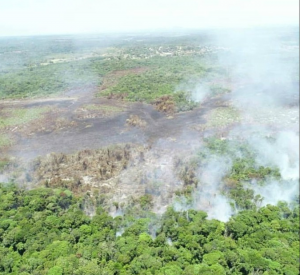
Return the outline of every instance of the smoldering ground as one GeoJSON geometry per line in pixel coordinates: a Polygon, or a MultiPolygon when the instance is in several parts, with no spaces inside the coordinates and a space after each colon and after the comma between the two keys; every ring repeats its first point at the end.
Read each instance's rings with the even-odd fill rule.
{"type": "MultiPolygon", "coordinates": [[[[263,197],[262,205],[271,204],[276,204],[280,201],[286,201],[290,203],[297,198],[299,183],[299,133],[298,129],[299,123],[299,107],[298,50],[297,41],[298,33],[293,29],[263,29],[256,29],[231,32],[222,32],[215,36],[215,43],[230,49],[225,52],[218,52],[218,59],[220,64],[227,69],[229,82],[233,84],[229,95],[230,105],[238,109],[241,117],[239,125],[234,127],[227,135],[227,139],[247,144],[255,156],[256,167],[262,166],[278,168],[282,179],[281,181],[266,179],[262,186],[255,183],[251,185],[245,184],[245,188],[249,188],[263,197]]],[[[237,211],[230,204],[230,200],[221,193],[222,180],[230,171],[232,167],[232,162],[236,156],[242,157],[242,152],[230,150],[230,155],[216,157],[212,152],[206,165],[199,168],[198,177],[202,184],[201,188],[196,188],[191,201],[181,198],[175,202],[175,209],[182,210],[193,208],[206,211],[209,218],[215,218],[226,221],[237,211]]],[[[208,82],[201,78],[201,82],[192,93],[195,98],[203,99],[207,94],[207,87],[202,84],[208,82]]]]}

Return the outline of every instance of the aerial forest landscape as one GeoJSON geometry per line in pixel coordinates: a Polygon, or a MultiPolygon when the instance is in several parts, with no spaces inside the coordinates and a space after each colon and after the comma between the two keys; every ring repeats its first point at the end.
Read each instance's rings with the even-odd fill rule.
{"type": "MultiPolygon", "coordinates": [[[[136,1],[127,0],[122,3],[110,28],[103,26],[113,21],[110,13],[105,18],[105,9],[111,10],[112,6],[91,0],[91,13],[78,19],[74,17],[88,9],[82,0],[74,1],[73,13],[68,10],[73,1],[66,0],[58,12],[64,15],[51,25],[48,20],[52,11],[48,0],[43,4],[30,0],[33,19],[6,24],[0,1],[0,31],[0,274],[33,275],[199,275],[298,275],[299,269],[299,25],[288,22],[288,6],[292,10],[300,4],[293,0],[259,1],[229,0],[226,8],[221,0],[198,1],[204,13],[192,13],[187,7],[195,9],[196,1],[187,0],[186,6],[166,0],[166,6],[154,2],[147,7],[145,15],[134,15],[136,1]],[[233,16],[230,11],[243,13],[248,12],[229,21],[215,10],[233,16]],[[40,24],[35,24],[35,12],[45,12],[40,24]],[[96,15],[102,9],[103,17],[96,15]]],[[[13,0],[11,5],[3,3],[3,11],[26,12],[27,6],[19,0],[13,0]]]]}

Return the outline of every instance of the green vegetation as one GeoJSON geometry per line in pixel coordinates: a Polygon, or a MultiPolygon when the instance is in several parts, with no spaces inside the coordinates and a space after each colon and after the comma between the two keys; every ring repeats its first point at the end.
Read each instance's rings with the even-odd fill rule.
{"type": "Polygon", "coordinates": [[[18,108],[3,109],[5,110],[1,113],[0,122],[0,129],[6,127],[8,127],[20,125],[28,123],[40,118],[44,113],[50,110],[48,107],[39,107],[37,108],[27,108],[29,109],[22,108],[16,109],[18,108]]]}
{"type": "Polygon", "coordinates": [[[254,182],[262,187],[268,180],[274,180],[284,185],[284,182],[277,167],[267,167],[258,165],[255,158],[256,154],[251,148],[249,144],[243,141],[231,140],[223,140],[216,138],[207,138],[205,141],[205,147],[202,147],[201,149],[184,168],[182,177],[184,181],[188,180],[184,190],[178,191],[177,194],[180,198],[190,200],[196,186],[201,186],[201,181],[193,176],[198,168],[205,169],[206,165],[213,159],[216,158],[219,162],[215,163],[216,166],[230,161],[230,169],[219,182],[219,189],[223,195],[231,200],[233,209],[246,210],[248,209],[257,210],[260,206],[263,199],[260,195],[255,195],[252,184],[254,182]]]}
{"type": "Polygon", "coordinates": [[[194,161],[198,165],[204,164],[210,159],[209,155],[215,155],[219,156],[228,157],[232,160],[232,167],[228,177],[239,182],[249,181],[252,179],[265,179],[268,177],[272,177],[275,179],[280,179],[280,173],[277,167],[268,167],[258,166],[255,160],[256,153],[251,148],[250,144],[243,141],[231,140],[224,140],[216,138],[207,138],[205,140],[207,149],[200,151],[194,161]]]}
{"type": "MultiPolygon", "coordinates": [[[[208,82],[208,87],[213,79],[227,77],[226,69],[215,66],[214,56],[208,48],[198,46],[200,42],[205,45],[201,37],[191,37],[187,36],[184,40],[182,37],[157,38],[153,37],[147,41],[141,43],[137,40],[134,44],[125,42],[122,38],[111,38],[110,44],[105,43],[99,39],[98,45],[92,40],[77,38],[76,42],[82,47],[75,47],[72,43],[72,37],[57,40],[52,38],[37,39],[28,41],[24,39],[16,49],[16,41],[6,40],[0,41],[0,53],[2,52],[5,64],[0,65],[0,98],[5,99],[44,97],[62,94],[78,87],[91,87],[98,88],[103,84],[107,87],[99,93],[100,96],[119,95],[125,95],[125,99],[131,101],[140,101],[151,103],[162,96],[170,95],[176,106],[177,111],[189,110],[195,107],[196,103],[192,101],[190,93],[200,81],[208,82]],[[124,71],[124,75],[112,74],[119,71],[124,71]],[[105,77],[109,77],[108,86],[105,85],[105,77]],[[176,93],[179,86],[181,91],[176,93]],[[132,72],[131,68],[137,70],[132,72]],[[24,60],[23,64],[20,59],[24,60]]],[[[211,84],[211,95],[216,95],[230,90],[225,87],[218,86],[211,84]]]]}
{"type": "Polygon", "coordinates": [[[0,132],[0,148],[2,147],[6,147],[12,145],[13,141],[12,140],[8,135],[4,134],[1,134],[0,132]]]}
{"type": "Polygon", "coordinates": [[[13,185],[0,185],[0,274],[132,274],[235,274],[268,274],[297,275],[299,268],[299,212],[297,207],[291,210],[285,203],[261,208],[257,211],[251,210],[243,211],[226,223],[215,220],[206,220],[206,213],[200,211],[176,212],[170,207],[163,216],[159,217],[149,212],[147,205],[151,204],[151,196],[142,197],[136,204],[125,212],[123,216],[111,217],[101,207],[101,200],[92,203],[88,195],[80,198],[75,198],[69,190],[39,189],[28,191],[18,188],[13,185]],[[91,218],[85,215],[83,210],[89,205],[94,205],[97,213],[91,218]]]}
{"type": "MultiPolygon", "coordinates": [[[[197,104],[193,100],[190,93],[194,90],[201,80],[208,82],[215,77],[220,76],[224,77],[225,72],[210,65],[208,61],[201,57],[171,56],[173,57],[156,57],[150,60],[146,59],[143,65],[149,69],[144,72],[137,74],[130,73],[118,79],[117,83],[101,92],[100,95],[125,95],[125,98],[130,101],[140,101],[150,103],[163,96],[170,95],[175,103],[178,111],[184,111],[194,108],[197,104]],[[179,86],[181,87],[181,91],[175,92],[179,86]]],[[[212,90],[211,95],[216,94],[212,90]]]]}
{"type": "Polygon", "coordinates": [[[99,84],[97,80],[98,79],[91,71],[86,63],[78,61],[77,64],[68,63],[66,64],[53,64],[46,66],[41,66],[26,68],[18,71],[0,75],[0,97],[4,99],[9,98],[31,98],[51,95],[64,92],[65,90],[86,85],[95,85],[99,84]]]}
{"type": "Polygon", "coordinates": [[[197,63],[195,59],[184,57],[158,57],[150,60],[146,60],[145,64],[149,69],[141,74],[129,74],[121,78],[116,85],[106,90],[102,94],[108,95],[112,93],[123,93],[127,94],[127,99],[133,101],[143,101],[150,102],[161,96],[172,94],[175,90],[177,85],[187,77],[190,76],[195,78],[196,74],[199,78],[204,76],[206,72],[203,60],[199,59],[197,63]]]}

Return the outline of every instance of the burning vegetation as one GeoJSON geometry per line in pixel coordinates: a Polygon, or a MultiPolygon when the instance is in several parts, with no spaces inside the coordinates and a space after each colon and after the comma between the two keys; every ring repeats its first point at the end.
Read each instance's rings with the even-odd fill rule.
{"type": "Polygon", "coordinates": [[[156,110],[167,114],[170,115],[174,113],[176,109],[176,106],[174,101],[172,97],[167,95],[156,99],[157,100],[154,100],[152,104],[155,106],[156,110]]]}
{"type": "MultiPolygon", "coordinates": [[[[299,222],[297,189],[299,178],[299,116],[297,108],[298,89],[290,77],[291,69],[281,65],[288,63],[294,65],[295,53],[280,51],[271,52],[259,41],[257,48],[247,44],[250,36],[229,47],[204,45],[214,42],[201,34],[164,37],[123,37],[110,47],[94,48],[101,41],[93,38],[82,52],[74,54],[68,38],[48,40],[42,51],[33,51],[31,39],[24,51],[41,53],[33,63],[29,58],[0,67],[0,96],[4,99],[0,103],[0,178],[5,184],[0,184],[0,273],[7,274],[180,274],[298,274],[298,226],[299,222]],[[52,52],[57,46],[56,42],[63,47],[62,53],[52,52]],[[31,99],[51,94],[56,97],[31,99]]],[[[10,60],[9,47],[0,42],[1,56],[10,60]]]]}
{"type": "Polygon", "coordinates": [[[128,144],[123,146],[119,145],[97,150],[93,150],[87,149],[70,155],[59,153],[52,153],[43,158],[39,158],[34,162],[32,170],[32,179],[36,182],[41,183],[48,187],[55,187],[64,186],[75,192],[80,192],[99,186],[100,183],[119,176],[122,171],[131,165],[131,160],[135,158],[137,154],[142,154],[141,148],[139,148],[128,144]]]}

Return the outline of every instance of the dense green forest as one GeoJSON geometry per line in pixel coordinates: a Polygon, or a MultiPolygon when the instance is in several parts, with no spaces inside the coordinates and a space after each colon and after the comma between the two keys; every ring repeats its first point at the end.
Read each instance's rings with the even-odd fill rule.
{"type": "Polygon", "coordinates": [[[84,197],[75,197],[69,190],[49,189],[43,188],[27,191],[12,184],[2,184],[0,191],[0,238],[2,244],[0,248],[0,274],[129,274],[165,274],[169,275],[188,274],[273,274],[297,275],[299,266],[299,208],[290,209],[285,202],[274,206],[269,205],[259,209],[242,211],[225,223],[215,220],[208,220],[205,212],[192,210],[177,212],[170,207],[161,217],[148,211],[149,198],[143,196],[136,205],[128,209],[122,216],[112,217],[101,207],[101,203],[91,199],[88,194],[84,197]],[[85,207],[92,203],[96,209],[96,214],[91,218],[84,213],[85,207]]]}
{"type": "Polygon", "coordinates": [[[251,187],[251,183],[254,178],[262,185],[270,178],[280,180],[281,176],[277,168],[258,166],[255,161],[255,153],[246,143],[212,138],[206,140],[206,150],[198,151],[190,161],[188,171],[181,175],[186,187],[176,192],[177,200],[183,202],[188,206],[195,189],[201,187],[201,182],[193,181],[190,177],[193,167],[204,166],[212,156],[231,156],[233,162],[231,169],[222,181],[222,193],[230,199],[236,212],[226,223],[213,219],[208,219],[207,213],[187,207],[182,212],[171,206],[161,215],[152,212],[153,198],[150,194],[134,199],[126,205],[113,204],[118,210],[119,216],[111,215],[110,206],[104,195],[92,190],[79,194],[64,188],[41,188],[27,190],[14,184],[2,184],[0,194],[0,238],[2,244],[0,248],[0,274],[153,274],[170,275],[185,274],[189,275],[204,274],[271,274],[294,275],[298,274],[299,262],[299,207],[296,196],[293,203],[280,202],[276,205],[268,205],[261,207],[262,197],[255,194],[251,187]]]}

